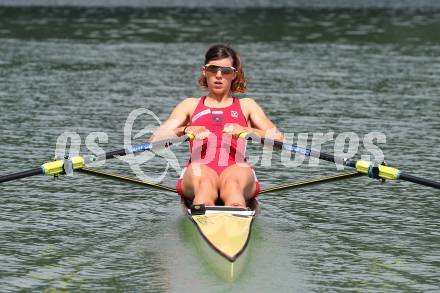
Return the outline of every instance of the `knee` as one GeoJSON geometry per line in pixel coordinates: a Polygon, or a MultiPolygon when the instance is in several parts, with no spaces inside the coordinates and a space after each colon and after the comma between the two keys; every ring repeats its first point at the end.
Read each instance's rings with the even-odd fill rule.
{"type": "Polygon", "coordinates": [[[233,190],[240,189],[240,187],[241,185],[239,180],[235,178],[229,178],[226,180],[222,180],[220,185],[220,189],[223,190],[233,190]]]}
{"type": "Polygon", "coordinates": [[[199,178],[195,180],[197,182],[194,182],[194,186],[198,186],[199,188],[208,189],[216,189],[217,187],[217,182],[211,178],[199,178]]]}

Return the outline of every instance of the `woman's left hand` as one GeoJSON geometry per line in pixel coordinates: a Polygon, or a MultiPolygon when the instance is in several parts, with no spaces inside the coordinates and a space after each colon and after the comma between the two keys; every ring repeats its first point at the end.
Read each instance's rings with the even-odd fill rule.
{"type": "Polygon", "coordinates": [[[245,133],[249,132],[248,128],[235,123],[227,123],[224,128],[223,131],[223,133],[227,133],[232,135],[234,138],[238,138],[241,133],[245,133]]]}

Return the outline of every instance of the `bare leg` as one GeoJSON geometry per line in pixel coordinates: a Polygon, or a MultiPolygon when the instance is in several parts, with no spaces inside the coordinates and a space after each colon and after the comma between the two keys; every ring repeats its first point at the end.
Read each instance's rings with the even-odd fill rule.
{"type": "Polygon", "coordinates": [[[206,166],[201,164],[199,165],[191,164],[186,171],[183,178],[182,184],[182,188],[184,197],[193,201],[193,204],[197,204],[214,205],[218,197],[218,184],[219,178],[216,172],[210,168],[206,166]],[[195,168],[200,168],[199,170],[195,170],[195,168]]]}
{"type": "Polygon", "coordinates": [[[220,198],[224,201],[225,205],[239,205],[245,208],[246,204],[246,200],[250,199],[254,196],[255,192],[255,178],[253,172],[249,166],[231,165],[221,173],[220,178],[220,198]]]}

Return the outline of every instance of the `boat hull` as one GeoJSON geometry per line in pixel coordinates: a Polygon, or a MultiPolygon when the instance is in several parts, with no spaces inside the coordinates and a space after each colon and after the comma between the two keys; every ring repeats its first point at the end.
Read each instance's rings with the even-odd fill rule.
{"type": "Polygon", "coordinates": [[[203,258],[211,269],[224,280],[231,281],[236,280],[242,272],[245,265],[248,252],[247,248],[250,238],[253,222],[259,210],[258,202],[255,199],[250,205],[250,210],[247,210],[235,207],[225,207],[221,206],[211,207],[204,207],[202,212],[190,208],[188,202],[183,203],[185,214],[192,224],[193,233],[201,258],[203,258]]]}

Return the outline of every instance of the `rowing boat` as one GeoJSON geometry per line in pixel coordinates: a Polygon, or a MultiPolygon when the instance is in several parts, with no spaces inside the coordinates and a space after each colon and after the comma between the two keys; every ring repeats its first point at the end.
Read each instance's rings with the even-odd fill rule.
{"type": "Polygon", "coordinates": [[[185,214],[192,224],[196,232],[194,233],[196,242],[203,259],[208,263],[219,276],[228,281],[233,281],[237,279],[246,263],[247,248],[250,238],[252,225],[256,216],[259,212],[259,205],[256,199],[251,200],[248,205],[248,209],[239,207],[223,206],[217,206],[191,205],[190,201],[182,199],[182,203],[185,214]]]}
{"type": "MultiPolygon", "coordinates": [[[[190,202],[184,201],[183,204],[185,213],[195,229],[200,249],[208,263],[222,276],[228,280],[234,280],[239,276],[242,269],[245,265],[245,260],[253,222],[259,210],[258,202],[254,200],[249,203],[248,209],[223,206],[207,206],[199,205],[191,206],[190,202]]],[[[327,182],[356,177],[363,174],[373,179],[388,180],[400,180],[440,189],[440,182],[412,175],[395,168],[363,160],[338,157],[334,155],[301,147],[297,145],[256,137],[248,137],[246,133],[242,138],[264,144],[271,145],[275,148],[292,153],[296,153],[334,163],[339,162],[348,167],[355,169],[356,171],[333,175],[327,177],[262,189],[260,194],[327,182]]],[[[169,139],[134,146],[107,152],[98,156],[94,155],[69,157],[45,163],[35,168],[0,176],[0,183],[38,175],[51,175],[55,176],[72,174],[74,170],[87,174],[105,177],[146,186],[175,193],[175,188],[157,183],[145,182],[139,179],[112,174],[88,168],[89,164],[100,161],[137,153],[171,147],[169,146],[193,139],[191,134],[174,139],[169,139]]]]}

